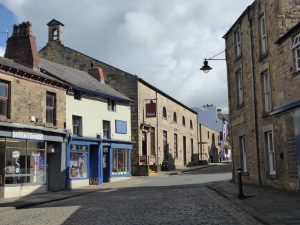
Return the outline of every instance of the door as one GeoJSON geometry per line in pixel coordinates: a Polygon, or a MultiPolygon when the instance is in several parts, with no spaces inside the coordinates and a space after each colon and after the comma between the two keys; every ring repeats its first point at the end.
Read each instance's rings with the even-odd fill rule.
{"type": "Polygon", "coordinates": [[[147,155],[147,133],[143,131],[142,134],[142,155],[145,156],[147,155]]]}
{"type": "Polygon", "coordinates": [[[98,145],[91,145],[90,148],[90,160],[89,164],[90,166],[89,170],[90,172],[90,176],[89,181],[90,185],[97,185],[98,183],[98,150],[98,145]]]}
{"type": "Polygon", "coordinates": [[[110,169],[108,168],[110,168],[109,161],[110,163],[109,152],[109,147],[103,147],[103,156],[102,160],[103,160],[102,166],[103,170],[103,182],[108,182],[109,180],[110,169]]]}
{"type": "Polygon", "coordinates": [[[183,160],[185,166],[186,164],[186,138],[187,137],[183,136],[183,160]]]}

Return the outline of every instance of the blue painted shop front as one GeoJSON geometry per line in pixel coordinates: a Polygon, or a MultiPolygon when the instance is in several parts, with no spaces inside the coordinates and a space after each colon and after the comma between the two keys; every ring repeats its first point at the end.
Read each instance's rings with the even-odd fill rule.
{"type": "Polygon", "coordinates": [[[132,142],[107,139],[103,140],[94,138],[88,138],[73,136],[75,137],[70,137],[67,146],[67,156],[66,160],[67,168],[67,187],[71,189],[85,186],[102,184],[104,182],[111,182],[131,176],[131,158],[132,142]]]}

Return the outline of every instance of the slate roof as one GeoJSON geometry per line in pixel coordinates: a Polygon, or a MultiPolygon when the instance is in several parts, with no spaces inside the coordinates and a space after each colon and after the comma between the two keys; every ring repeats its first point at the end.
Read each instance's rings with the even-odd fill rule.
{"type": "Polygon", "coordinates": [[[41,58],[40,63],[42,70],[51,75],[66,82],[71,84],[72,88],[79,90],[99,96],[105,97],[119,101],[131,102],[132,100],[126,96],[114,89],[110,86],[104,83],[99,82],[99,81],[87,73],[79,70],[49,61],[41,58]]]}
{"type": "Polygon", "coordinates": [[[0,65],[2,66],[6,66],[6,67],[15,69],[19,71],[25,72],[25,73],[33,75],[50,80],[56,82],[57,82],[64,85],[68,85],[67,83],[59,79],[57,79],[53,77],[46,74],[23,65],[10,59],[6,58],[0,56],[0,65]]]}

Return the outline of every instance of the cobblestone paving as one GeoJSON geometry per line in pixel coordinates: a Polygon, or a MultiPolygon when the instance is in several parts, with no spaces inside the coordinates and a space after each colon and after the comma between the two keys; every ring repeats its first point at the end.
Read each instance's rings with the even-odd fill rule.
{"type": "Polygon", "coordinates": [[[251,217],[235,208],[225,199],[221,197],[203,185],[187,185],[183,186],[155,187],[114,189],[110,192],[105,192],[101,191],[83,196],[42,205],[27,209],[6,211],[0,213],[0,224],[88,224],[119,225],[159,225],[157,224],[165,225],[170,224],[174,225],[197,224],[216,224],[237,225],[235,224],[255,225],[259,223],[251,217]]]}

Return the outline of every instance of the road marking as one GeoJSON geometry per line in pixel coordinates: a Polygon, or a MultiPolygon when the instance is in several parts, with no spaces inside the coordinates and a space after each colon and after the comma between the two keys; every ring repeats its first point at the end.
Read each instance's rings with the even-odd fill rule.
{"type": "Polygon", "coordinates": [[[110,189],[102,191],[100,192],[112,192],[118,190],[117,188],[112,188],[114,189],[110,189]]]}

